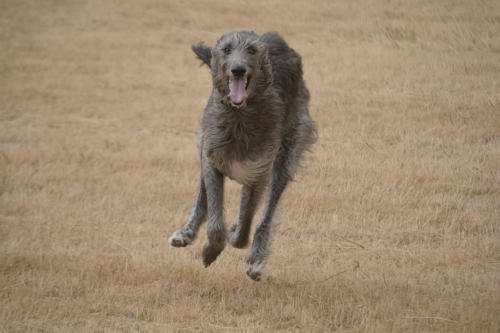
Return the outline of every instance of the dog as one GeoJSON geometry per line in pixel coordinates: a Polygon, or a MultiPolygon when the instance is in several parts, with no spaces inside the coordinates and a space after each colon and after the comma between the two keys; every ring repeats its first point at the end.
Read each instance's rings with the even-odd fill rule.
{"type": "Polygon", "coordinates": [[[208,218],[208,240],[203,249],[202,257],[205,267],[209,266],[223,250],[227,240],[234,248],[245,248],[248,244],[252,220],[263,193],[268,191],[262,218],[256,228],[251,250],[246,260],[246,274],[255,281],[260,281],[264,276],[265,269],[264,260],[269,252],[270,235],[272,220],[280,198],[287,184],[292,180],[304,152],[308,150],[317,139],[317,128],[308,111],[309,93],[303,78],[301,57],[284,40],[279,34],[271,32],[260,35],[252,31],[235,31],[222,36],[213,48],[207,46],[202,42],[192,46],[193,53],[211,69],[213,88],[200,122],[199,146],[201,165],[201,173],[195,203],[184,226],[172,234],[168,242],[175,247],[184,247],[194,240],[201,224],[208,218]],[[226,231],[223,214],[223,189],[224,177],[229,177],[242,185],[239,220],[226,231]]]}

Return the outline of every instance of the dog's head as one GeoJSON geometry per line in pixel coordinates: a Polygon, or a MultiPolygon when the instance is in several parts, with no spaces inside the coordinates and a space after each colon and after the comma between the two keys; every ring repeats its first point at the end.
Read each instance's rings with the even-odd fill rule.
{"type": "Polygon", "coordinates": [[[265,44],[259,40],[259,36],[254,31],[237,31],[225,35],[221,37],[213,48],[208,47],[200,43],[192,46],[192,48],[198,58],[208,65],[211,69],[214,88],[223,96],[223,101],[233,108],[238,109],[246,107],[253,97],[264,94],[267,89],[272,82],[272,71],[265,44]]]}

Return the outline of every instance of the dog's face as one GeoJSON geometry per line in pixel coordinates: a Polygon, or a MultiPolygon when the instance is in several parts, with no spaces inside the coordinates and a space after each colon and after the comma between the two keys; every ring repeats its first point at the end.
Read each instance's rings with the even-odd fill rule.
{"type": "Polygon", "coordinates": [[[255,94],[262,93],[268,87],[272,80],[272,75],[269,62],[264,44],[259,40],[259,36],[254,31],[238,31],[222,36],[211,52],[211,68],[214,86],[224,97],[227,104],[236,109],[241,109],[247,106],[249,101],[255,94]]]}

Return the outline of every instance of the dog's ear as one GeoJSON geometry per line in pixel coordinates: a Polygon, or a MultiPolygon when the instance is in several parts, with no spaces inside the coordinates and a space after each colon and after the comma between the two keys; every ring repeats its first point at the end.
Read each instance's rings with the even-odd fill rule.
{"type": "Polygon", "coordinates": [[[196,54],[197,58],[210,67],[210,64],[212,55],[211,51],[213,50],[209,47],[204,45],[204,42],[200,42],[192,46],[192,51],[196,54]]]}

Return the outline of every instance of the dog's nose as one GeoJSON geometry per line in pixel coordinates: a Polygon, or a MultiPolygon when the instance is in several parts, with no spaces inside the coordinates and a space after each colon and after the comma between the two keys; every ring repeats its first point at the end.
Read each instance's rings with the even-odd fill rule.
{"type": "Polygon", "coordinates": [[[242,65],[236,65],[231,68],[231,72],[232,72],[234,76],[242,76],[246,73],[247,69],[246,66],[242,65]]]}

